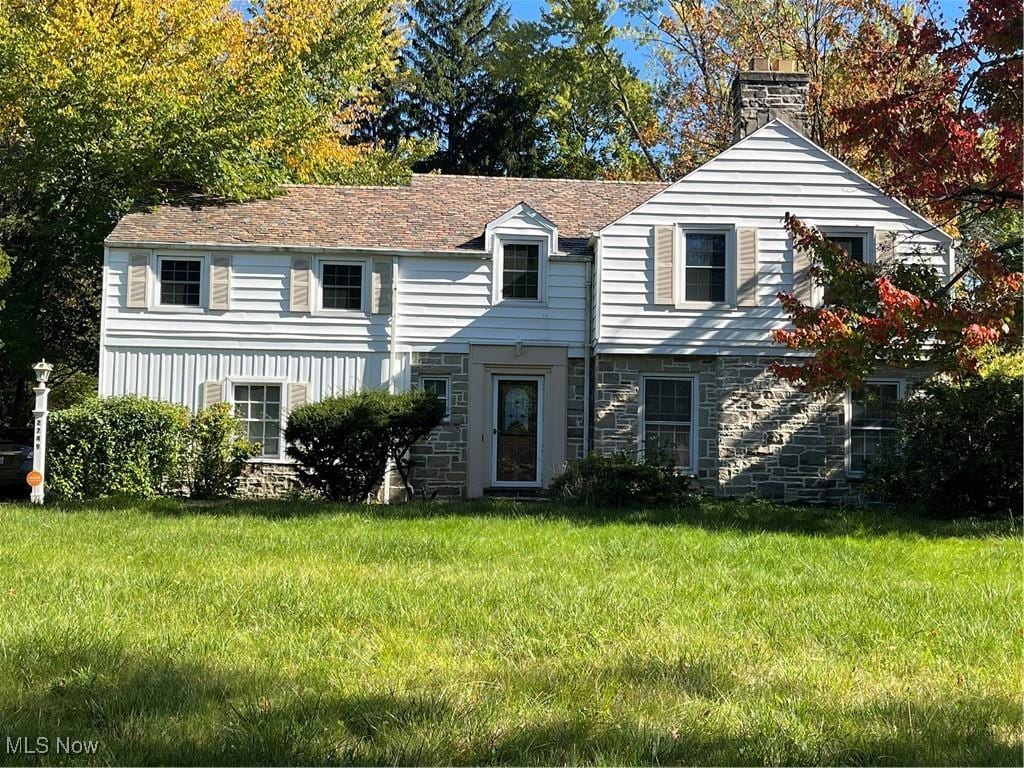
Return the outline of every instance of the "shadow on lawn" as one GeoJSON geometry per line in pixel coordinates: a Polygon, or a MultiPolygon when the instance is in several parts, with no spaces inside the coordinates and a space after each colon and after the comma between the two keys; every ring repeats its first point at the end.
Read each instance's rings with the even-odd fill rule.
{"type": "Polygon", "coordinates": [[[998,538],[1021,535],[1020,518],[939,520],[889,508],[856,508],[786,505],[759,499],[725,500],[708,498],[677,507],[610,509],[583,508],[553,501],[490,499],[429,503],[416,502],[391,505],[345,505],[313,500],[225,500],[198,502],[163,499],[139,503],[128,500],[107,500],[92,504],[88,508],[124,509],[138,507],[157,515],[251,516],[270,519],[283,519],[349,513],[382,520],[411,520],[460,517],[526,518],[565,521],[581,525],[629,524],[664,526],[687,525],[715,531],[733,531],[755,533],[785,533],[798,535],[870,537],[887,536],[920,536],[928,538],[998,538]]]}
{"type": "Polygon", "coordinates": [[[595,683],[616,689],[596,699],[620,698],[623,690],[675,695],[681,704],[675,721],[666,713],[658,727],[621,716],[588,714],[591,702],[581,699],[578,716],[522,715],[521,705],[540,697],[571,700],[586,670],[539,679],[526,674],[509,702],[500,698],[455,700],[465,691],[373,692],[345,695],[271,673],[213,668],[157,652],[130,653],[101,643],[54,650],[43,641],[13,647],[4,664],[19,664],[18,682],[6,682],[0,706],[0,737],[41,736],[99,740],[99,751],[94,756],[0,753],[0,761],[21,764],[366,764],[555,764],[580,763],[661,764],[1020,764],[1020,705],[1005,697],[968,695],[937,701],[898,697],[851,708],[820,700],[796,684],[762,689],[734,688],[722,683],[723,672],[701,668],[691,680],[691,667],[640,661],[634,677],[597,673],[595,683]]]}

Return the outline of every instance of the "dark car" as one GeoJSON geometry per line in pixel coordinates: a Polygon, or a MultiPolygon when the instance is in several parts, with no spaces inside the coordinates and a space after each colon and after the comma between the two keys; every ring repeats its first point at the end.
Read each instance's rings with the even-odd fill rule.
{"type": "Polygon", "coordinates": [[[7,490],[12,488],[19,490],[27,487],[25,479],[27,474],[32,469],[32,452],[30,446],[20,445],[7,441],[0,441],[0,488],[7,490]]]}

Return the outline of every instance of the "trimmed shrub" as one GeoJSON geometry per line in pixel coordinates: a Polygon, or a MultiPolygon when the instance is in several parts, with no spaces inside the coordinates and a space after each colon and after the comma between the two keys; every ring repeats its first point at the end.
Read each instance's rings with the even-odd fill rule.
{"type": "Polygon", "coordinates": [[[961,385],[938,381],[927,382],[899,408],[897,449],[882,456],[868,468],[868,491],[881,499],[917,505],[926,514],[944,519],[972,515],[1021,513],[1024,472],[1024,441],[1022,384],[1024,380],[1017,365],[993,365],[982,378],[961,385]]]}
{"type": "Polygon", "coordinates": [[[412,444],[428,434],[443,419],[443,405],[432,395],[420,391],[394,395],[381,390],[364,390],[353,394],[329,398],[300,407],[290,414],[285,434],[288,455],[297,461],[300,481],[335,501],[365,502],[377,488],[383,479],[389,457],[399,460],[403,478],[407,480],[409,468],[403,457],[412,444]]]}
{"type": "Polygon", "coordinates": [[[182,434],[188,422],[188,412],[184,407],[133,396],[90,400],[50,415],[48,430],[47,471],[49,488],[57,495],[71,500],[116,495],[153,497],[180,486],[177,475],[181,459],[182,434]]]}
{"type": "Polygon", "coordinates": [[[238,479],[247,460],[256,453],[258,447],[246,438],[240,421],[234,414],[230,405],[219,403],[202,410],[191,418],[183,434],[183,463],[185,483],[191,498],[206,499],[230,495],[235,491],[238,479]]]}
{"type": "Polygon", "coordinates": [[[624,454],[607,456],[592,455],[569,464],[565,470],[553,480],[548,493],[554,499],[584,506],[619,508],[635,506],[662,506],[681,502],[692,497],[689,477],[678,475],[670,464],[656,461],[639,462],[624,454]]]}

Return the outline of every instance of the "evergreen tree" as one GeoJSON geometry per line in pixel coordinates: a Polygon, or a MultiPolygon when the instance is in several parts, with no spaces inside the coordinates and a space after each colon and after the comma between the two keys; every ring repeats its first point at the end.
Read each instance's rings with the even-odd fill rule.
{"type": "Polygon", "coordinates": [[[395,103],[384,110],[384,120],[392,123],[378,127],[378,136],[396,135],[393,127],[396,122],[403,128],[398,135],[436,139],[438,148],[432,157],[417,164],[416,170],[438,170],[449,173],[512,175],[543,175],[546,168],[546,140],[538,126],[540,105],[501,65],[502,47],[510,28],[507,8],[495,0],[415,0],[408,13],[409,40],[403,56],[402,90],[396,95],[395,103]]]}

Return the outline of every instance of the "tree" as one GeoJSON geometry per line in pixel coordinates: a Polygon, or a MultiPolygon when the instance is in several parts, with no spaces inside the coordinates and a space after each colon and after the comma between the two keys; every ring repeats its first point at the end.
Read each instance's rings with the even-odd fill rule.
{"type": "Polygon", "coordinates": [[[55,383],[77,370],[96,370],[102,241],[121,215],[133,208],[196,192],[237,200],[272,194],[285,181],[394,181],[408,172],[403,156],[352,142],[351,127],[374,106],[372,86],[393,74],[400,37],[395,33],[389,0],[260,0],[242,8],[222,0],[0,0],[0,185],[0,247],[10,258],[11,276],[0,289],[0,383],[0,423],[9,425],[26,415],[28,366],[42,355],[57,361],[55,383]]]}
{"type": "Polygon", "coordinates": [[[862,26],[846,53],[852,67],[871,76],[862,78],[857,88],[834,112],[842,127],[839,136],[842,151],[890,194],[951,224],[957,216],[964,225],[977,214],[1008,205],[1021,206],[1021,188],[1021,57],[1022,5],[996,0],[970,0],[964,18],[949,28],[933,17],[926,3],[918,14],[891,11],[862,26]]]}
{"type": "Polygon", "coordinates": [[[732,111],[730,88],[733,77],[751,57],[795,60],[810,79],[808,135],[829,150],[837,147],[837,129],[831,116],[833,100],[839,97],[849,74],[844,50],[860,26],[874,18],[885,5],[884,0],[670,0],[667,5],[657,0],[629,0],[626,5],[632,16],[640,43],[650,49],[658,69],[657,90],[663,141],[667,149],[668,177],[680,177],[725,149],[732,143],[732,111]]]}
{"type": "Polygon", "coordinates": [[[403,55],[399,83],[384,113],[384,121],[374,129],[383,133],[392,142],[403,136],[436,142],[436,152],[414,165],[420,171],[436,170],[448,173],[504,175],[536,175],[544,173],[545,138],[538,129],[537,102],[507,70],[503,72],[500,63],[502,38],[509,32],[508,10],[495,0],[414,0],[407,13],[408,43],[403,55]]]}
{"type": "Polygon", "coordinates": [[[854,261],[839,247],[788,213],[785,222],[795,247],[806,249],[810,254],[812,278],[828,287],[822,307],[807,306],[790,293],[779,294],[794,327],[773,330],[774,341],[814,356],[792,363],[775,363],[772,372],[807,389],[857,388],[879,367],[909,368],[927,362],[939,371],[956,379],[970,378],[978,372],[980,350],[1016,351],[1021,347],[1023,274],[1008,270],[993,249],[984,243],[971,243],[974,280],[942,283],[929,265],[894,262],[882,266],[854,261]]]}
{"type": "Polygon", "coordinates": [[[640,80],[636,70],[626,64],[616,44],[621,32],[610,21],[618,7],[608,0],[551,0],[538,22],[517,24],[515,41],[508,46],[506,58],[538,97],[545,128],[555,142],[553,164],[556,175],[577,178],[612,178],[657,179],[662,177],[659,125],[650,87],[640,80]]]}

